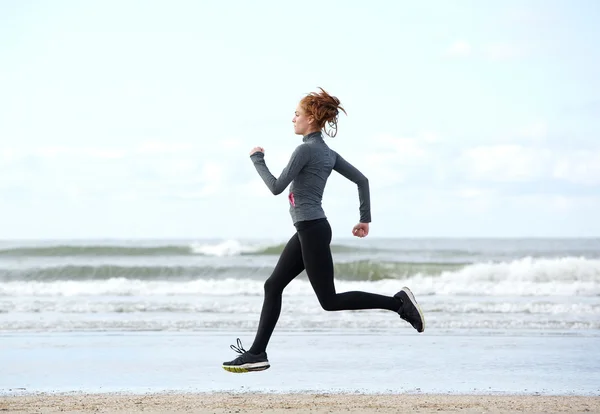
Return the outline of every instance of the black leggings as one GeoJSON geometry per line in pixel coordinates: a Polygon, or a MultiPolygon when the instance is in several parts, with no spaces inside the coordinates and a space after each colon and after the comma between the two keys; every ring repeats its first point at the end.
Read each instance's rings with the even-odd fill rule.
{"type": "Polygon", "coordinates": [[[297,231],[290,239],[286,245],[271,275],[266,281],[264,287],[265,296],[256,337],[252,346],[248,351],[253,354],[258,354],[265,351],[280,314],[283,290],[295,277],[305,270],[311,284],[323,309],[329,311],[368,309],[382,309],[397,311],[401,305],[396,298],[366,292],[354,291],[336,294],[334,283],[334,269],[330,246],[332,232],[329,223],[325,218],[311,221],[297,223],[297,231]]]}

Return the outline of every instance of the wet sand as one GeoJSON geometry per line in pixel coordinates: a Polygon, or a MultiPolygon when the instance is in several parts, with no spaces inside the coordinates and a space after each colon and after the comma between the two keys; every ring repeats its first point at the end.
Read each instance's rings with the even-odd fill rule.
{"type": "Polygon", "coordinates": [[[600,412],[600,397],[596,396],[499,395],[447,395],[425,394],[342,394],[329,393],[319,394],[216,393],[156,394],[139,395],[115,394],[47,394],[42,393],[33,395],[9,395],[0,397],[0,411],[14,413],[153,413],[248,413],[253,414],[264,413],[380,413],[416,412],[423,413],[481,413],[534,412],[538,413],[583,412],[600,412]]]}

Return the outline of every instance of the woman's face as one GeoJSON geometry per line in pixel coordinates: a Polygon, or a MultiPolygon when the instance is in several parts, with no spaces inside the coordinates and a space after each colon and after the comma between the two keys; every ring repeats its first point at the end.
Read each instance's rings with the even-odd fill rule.
{"type": "Polygon", "coordinates": [[[312,116],[307,116],[304,111],[299,104],[296,109],[295,114],[292,121],[294,124],[294,128],[295,134],[300,135],[306,135],[311,130],[314,120],[312,116]]]}

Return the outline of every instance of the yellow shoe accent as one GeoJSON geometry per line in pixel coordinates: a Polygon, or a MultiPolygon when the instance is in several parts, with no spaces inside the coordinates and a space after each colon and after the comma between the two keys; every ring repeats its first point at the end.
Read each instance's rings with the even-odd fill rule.
{"type": "Polygon", "coordinates": [[[228,366],[223,366],[223,369],[229,372],[236,373],[246,373],[250,371],[244,368],[228,366]]]}

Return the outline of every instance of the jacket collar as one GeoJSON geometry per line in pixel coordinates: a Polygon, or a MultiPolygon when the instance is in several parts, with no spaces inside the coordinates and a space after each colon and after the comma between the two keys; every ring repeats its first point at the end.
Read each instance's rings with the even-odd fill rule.
{"type": "Polygon", "coordinates": [[[323,139],[321,131],[315,131],[317,132],[313,132],[304,136],[303,137],[303,142],[314,141],[323,139]]]}

